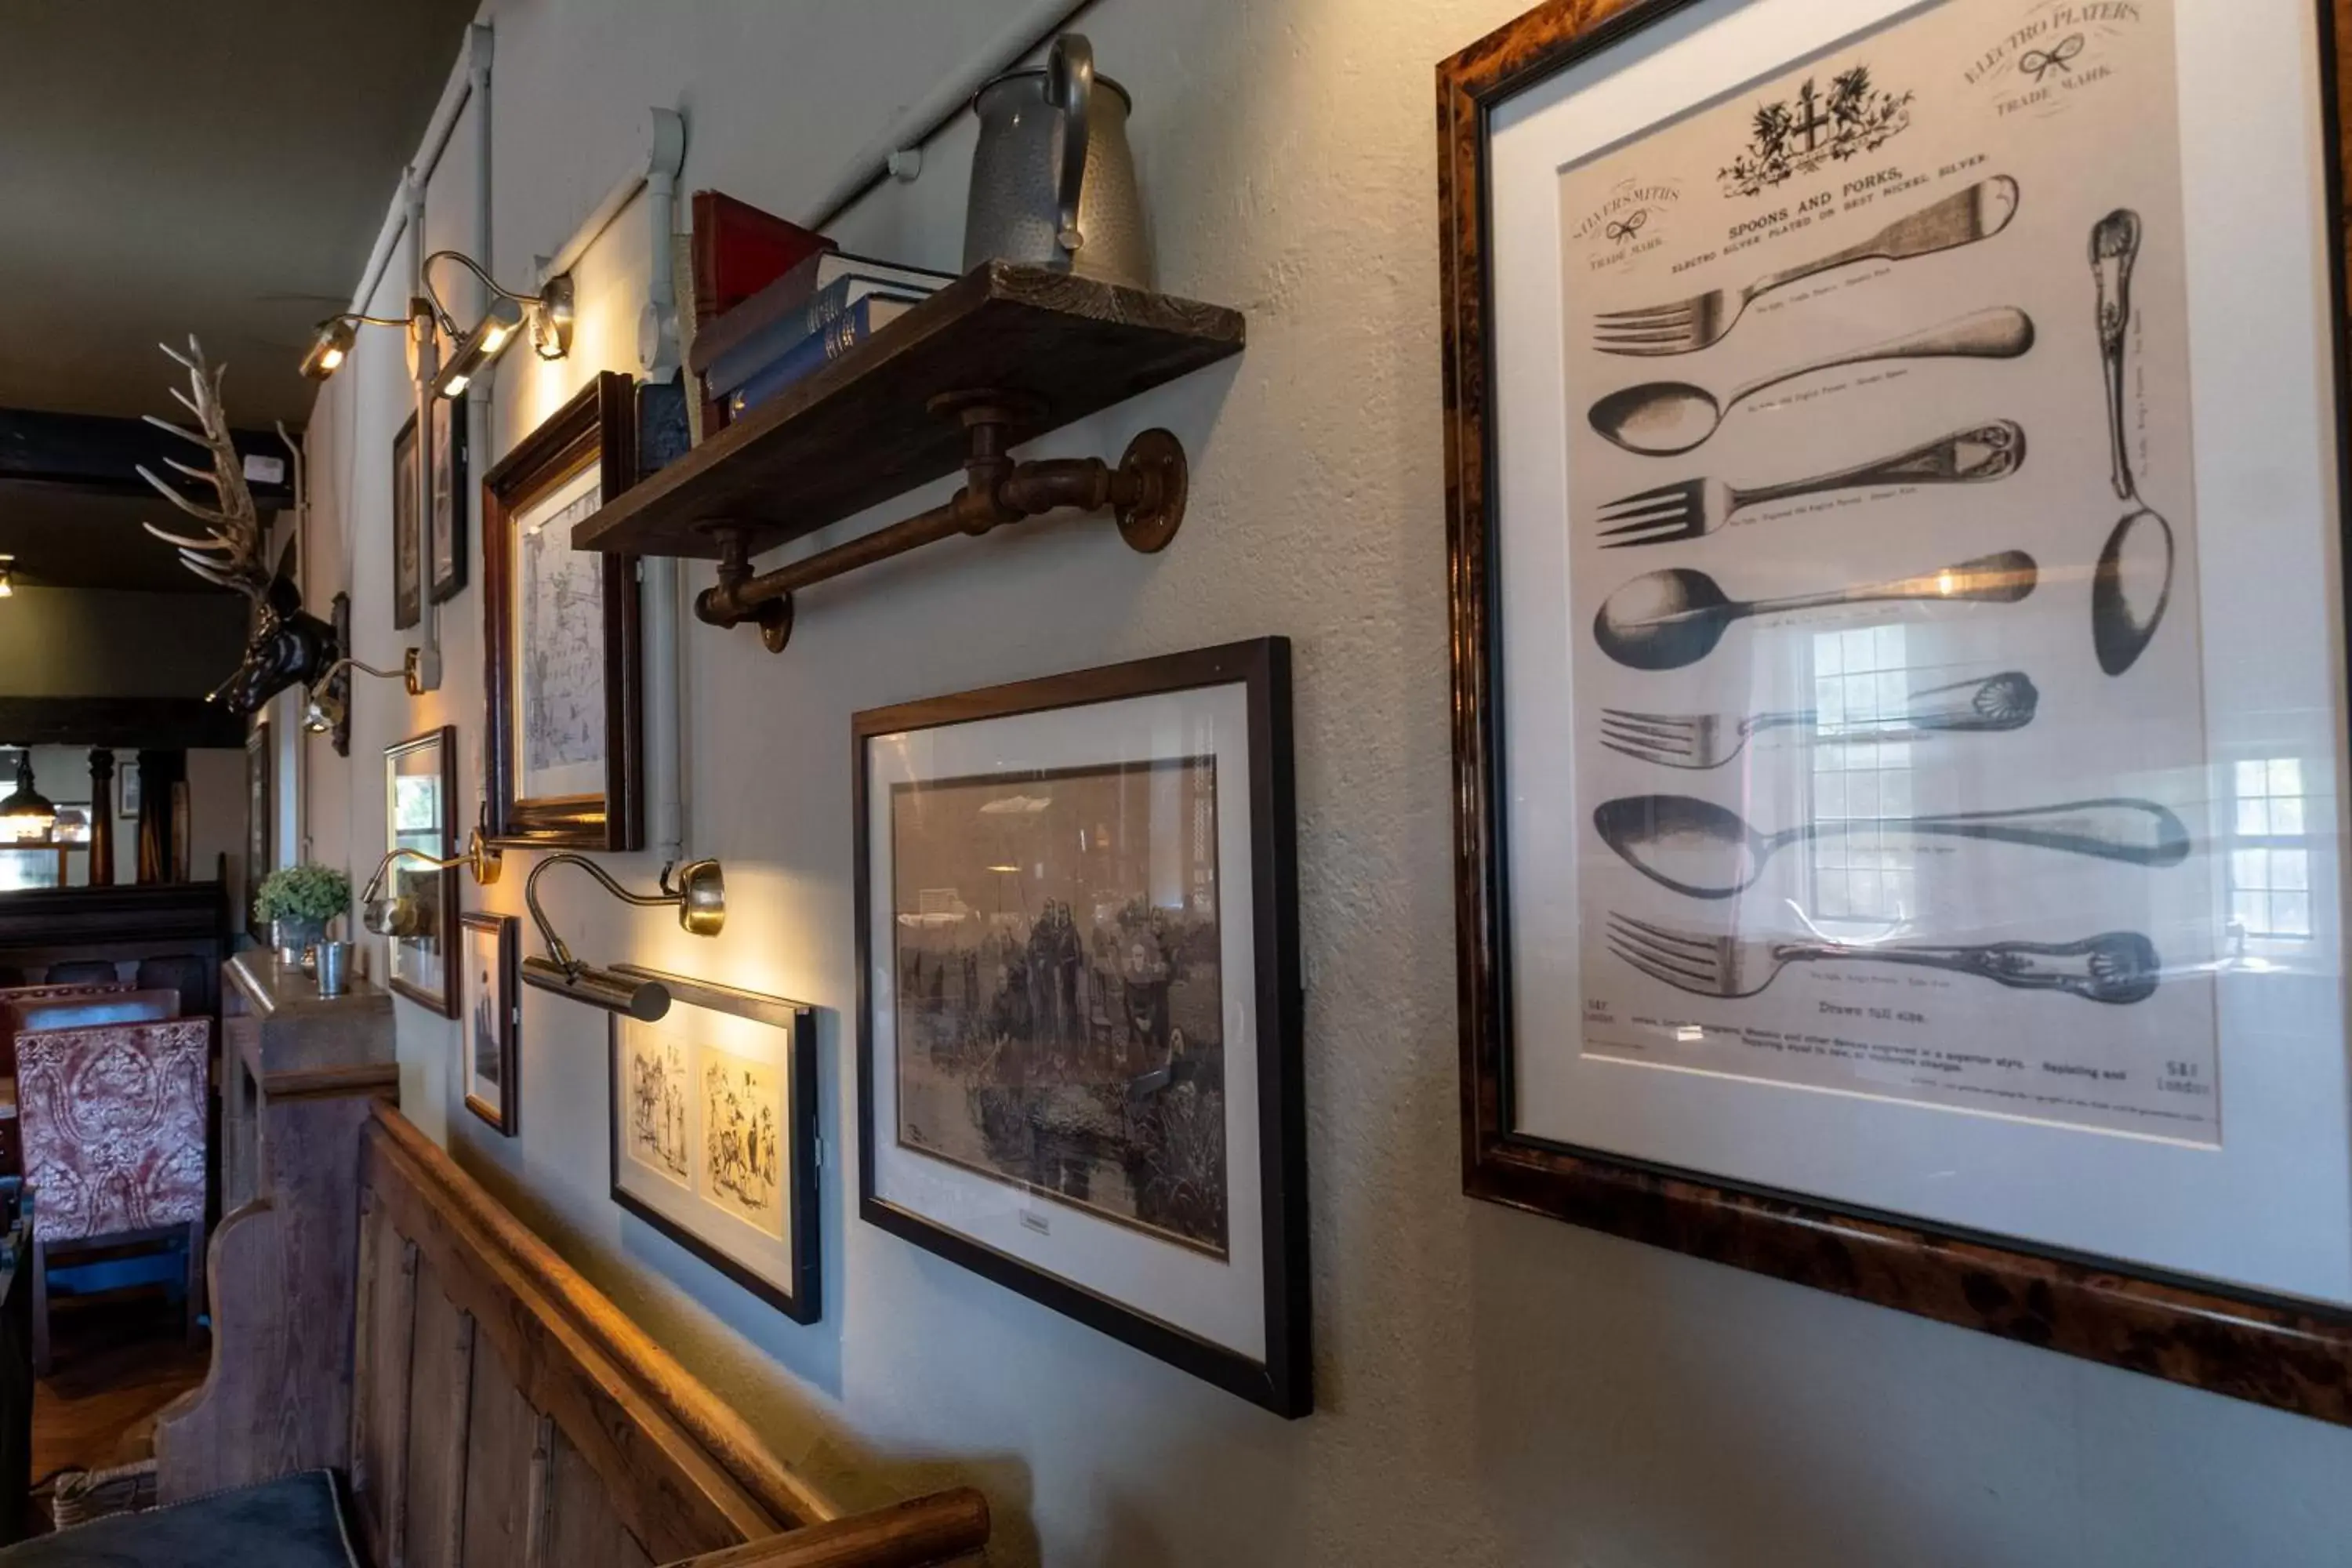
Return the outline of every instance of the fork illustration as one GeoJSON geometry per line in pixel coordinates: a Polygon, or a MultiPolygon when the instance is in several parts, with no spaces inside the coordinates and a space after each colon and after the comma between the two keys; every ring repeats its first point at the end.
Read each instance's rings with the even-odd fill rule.
{"type": "Polygon", "coordinates": [[[1811,740],[1837,743],[1866,743],[1913,739],[1941,732],[1988,732],[2020,729],[2033,721],[2038,706],[2038,691],[2025,673],[2011,671],[1914,692],[1904,712],[1878,721],[1822,728],[1815,710],[1748,715],[1720,714],[1668,715],[1612,709],[1601,710],[1601,742],[1612,751],[1660,765],[1702,771],[1719,767],[1739,754],[1753,736],[1774,729],[1799,728],[1812,731],[1811,740]]]}
{"type": "Polygon", "coordinates": [[[2138,932],[2115,931],[2065,943],[2008,942],[1969,945],[1857,944],[1715,937],[1664,927],[1612,912],[1606,936],[1612,952],[1643,974],[1690,994],[1738,999],[1760,994],[1789,964],[1807,963],[1884,963],[1975,975],[2017,990],[2057,992],[2106,1004],[2133,1004],[2151,996],[2159,984],[2162,963],[2151,941],[2138,932]]]}
{"type": "Polygon", "coordinates": [[[1903,260],[1973,243],[1999,234],[2013,216],[2020,198],[2015,179],[2002,175],[1984,180],[1898,220],[1859,244],[1764,278],[1738,291],[1717,289],[1665,305],[1603,313],[1595,319],[1595,347],[1602,352],[1624,355],[1654,356],[1684,353],[1707,348],[1727,333],[1756,298],[1810,276],[1865,259],[1903,260]]]}
{"type": "Polygon", "coordinates": [[[2022,466],[2027,449],[2024,431],[2013,421],[2000,420],[1957,432],[1899,454],[1829,474],[1744,490],[1714,479],[1699,478],[1629,495],[1604,505],[1596,521],[1602,524],[1603,549],[1612,549],[1698,538],[1722,529],[1738,511],[1767,503],[1829,490],[1901,484],[1975,483],[2006,479],[2022,466]]]}

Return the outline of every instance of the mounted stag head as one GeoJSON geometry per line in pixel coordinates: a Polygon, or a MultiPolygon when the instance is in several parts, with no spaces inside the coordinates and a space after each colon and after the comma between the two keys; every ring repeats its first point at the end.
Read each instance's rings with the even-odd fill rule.
{"type": "Polygon", "coordinates": [[[219,499],[215,508],[199,505],[141,464],[137,472],[171,503],[205,525],[205,538],[177,535],[145,523],[147,531],[178,547],[183,564],[207,582],[245,594],[254,607],[242,664],[210,695],[237,713],[250,713],[291,684],[311,685],[341,657],[338,638],[331,626],[303,612],[299,586],[289,577],[293,549],[291,542],[274,574],[262,564],[263,538],[257,510],[234,445],[220,391],[226,366],[210,367],[193,334],[188,355],[159,344],[164,353],[188,370],[193,396],[173,388],[173,396],[198,420],[199,432],[149,415],[148,422],[207,449],[213,462],[209,471],[166,458],[165,465],[184,477],[210,485],[219,499]]]}

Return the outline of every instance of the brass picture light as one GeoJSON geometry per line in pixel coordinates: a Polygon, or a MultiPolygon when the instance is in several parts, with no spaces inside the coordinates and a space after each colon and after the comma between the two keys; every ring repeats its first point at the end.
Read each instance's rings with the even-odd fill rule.
{"type": "Polygon", "coordinates": [[[500,849],[486,841],[478,827],[470,834],[467,849],[459,855],[440,859],[411,847],[396,846],[386,852],[361,894],[362,924],[372,933],[397,938],[423,935],[428,928],[425,906],[404,891],[385,894],[382,888],[394,862],[404,858],[420,861],[425,868],[437,870],[458,865],[467,865],[477,885],[488,886],[498,882],[503,866],[500,849]]]}
{"type": "Polygon", "coordinates": [[[656,894],[631,893],[596,863],[577,853],[561,852],[546,856],[532,870],[525,884],[525,904],[548,950],[548,957],[528,956],[522,962],[523,979],[530,985],[649,1023],[667,1014],[671,999],[668,989],[656,980],[582,963],[554,930],[540,903],[536,888],[541,876],[558,864],[574,863],[591,874],[610,894],[626,903],[642,907],[677,905],[680,926],[690,934],[706,937],[719,935],[726,917],[722,867],[716,859],[696,859],[679,868],[673,885],[670,866],[663,867],[656,894]]]}

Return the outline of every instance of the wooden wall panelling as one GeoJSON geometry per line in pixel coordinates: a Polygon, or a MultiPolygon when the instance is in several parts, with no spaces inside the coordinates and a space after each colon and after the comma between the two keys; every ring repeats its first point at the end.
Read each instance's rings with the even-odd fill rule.
{"type": "Polygon", "coordinates": [[[759,1533],[751,1521],[765,1518],[768,1531],[836,1518],[839,1508],[776,1460],[740,1415],[684,1371],[641,1327],[616,1308],[406,1120],[390,1112],[379,1119],[371,1143],[393,1158],[387,1171],[426,1197],[425,1207],[465,1225],[468,1245],[497,1263],[502,1274],[526,1283],[541,1312],[597,1352],[605,1365],[637,1391],[664,1429],[682,1429],[696,1455],[721,1468],[740,1507],[730,1500],[730,1517],[740,1517],[746,1538],[759,1533]]]}
{"type": "Polygon", "coordinates": [[[653,1568],[654,1561],[635,1535],[629,1531],[612,1505],[612,1495],[602,1478],[560,1430],[556,1435],[551,1468],[550,1537],[546,1560],[550,1568],[653,1568]]]}
{"type": "Polygon", "coordinates": [[[380,1207],[373,1205],[362,1239],[362,1326],[354,1352],[359,1363],[354,1393],[353,1490],[375,1563],[392,1564],[404,1552],[411,1374],[416,1314],[417,1248],[393,1230],[380,1207]]]}
{"type": "Polygon", "coordinates": [[[463,1568],[460,1552],[476,1321],[444,1292],[443,1273],[428,1252],[421,1260],[417,1277],[415,1342],[408,1383],[407,1510],[404,1552],[395,1560],[395,1568],[463,1568]]]}
{"type": "Polygon", "coordinates": [[[473,1568],[516,1568],[530,1556],[531,1509],[538,1500],[532,1481],[535,1454],[544,1418],[521,1397],[513,1374],[487,1337],[475,1347],[466,1476],[462,1562],[473,1568]]]}
{"type": "MultiPolygon", "coordinates": [[[[472,1315],[515,1375],[521,1398],[555,1419],[602,1479],[622,1521],[662,1563],[685,1558],[789,1527],[761,1508],[701,1448],[663,1417],[660,1405],[585,1338],[507,1260],[476,1252],[432,1197],[407,1182],[377,1182],[377,1196],[397,1231],[417,1243],[436,1289],[447,1289],[455,1307],[472,1315]]],[[[395,1168],[405,1160],[404,1152],[377,1145],[377,1154],[395,1168]]],[[[423,1493],[412,1487],[413,1509],[422,1514],[423,1493]]],[[[424,1318],[420,1313],[418,1357],[425,1352],[424,1318]]]]}

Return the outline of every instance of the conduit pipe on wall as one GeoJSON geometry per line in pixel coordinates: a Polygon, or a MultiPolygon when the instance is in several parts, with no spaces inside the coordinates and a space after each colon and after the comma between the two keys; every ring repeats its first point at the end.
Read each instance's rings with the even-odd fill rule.
{"type": "MultiPolygon", "coordinates": [[[[476,57],[480,60],[479,81],[487,83],[492,27],[478,23],[468,25],[467,46],[429,121],[412,168],[429,180],[453,132],[458,117],[476,89],[476,57]]],[[[411,218],[404,191],[395,196],[372,252],[350,310],[362,314],[391,263],[392,256],[411,218]]]]}
{"type": "MultiPolygon", "coordinates": [[[[466,65],[470,94],[475,104],[474,143],[475,169],[472,255],[495,277],[492,235],[492,96],[489,90],[495,34],[478,23],[469,28],[466,65]]],[[[489,467],[490,405],[499,361],[494,360],[467,385],[465,411],[470,482],[465,486],[471,539],[488,550],[480,474],[489,467]]],[[[487,805],[487,758],[481,745],[474,747],[474,791],[478,811],[487,805]]],[[[489,285],[477,281],[483,308],[489,304],[489,285]]]]}
{"type": "Polygon", "coordinates": [[[684,120],[673,110],[650,108],[645,149],[554,256],[537,260],[538,284],[574,268],[587,250],[604,235],[640,191],[647,192],[648,296],[638,323],[640,370],[654,380],[664,380],[677,363],[676,299],[671,251],[677,184],[685,152],[684,120]]]}
{"type": "MultiPolygon", "coordinates": [[[[686,149],[685,121],[675,110],[649,108],[645,149],[555,255],[538,263],[539,281],[572,269],[641,192],[646,195],[644,234],[648,251],[647,292],[638,322],[639,367],[651,381],[667,381],[677,367],[677,319],[672,238],[677,227],[677,191],[686,149]]],[[[667,865],[683,855],[683,754],[679,593],[676,562],[655,557],[640,562],[646,778],[646,832],[648,847],[667,865]]]]}
{"type": "Polygon", "coordinates": [[[855,154],[835,183],[805,210],[799,221],[808,228],[821,230],[893,171],[892,159],[899,153],[920,147],[961,112],[984,82],[1015,65],[1067,26],[1093,0],[1031,0],[967,62],[962,69],[942,79],[855,154]]]}

